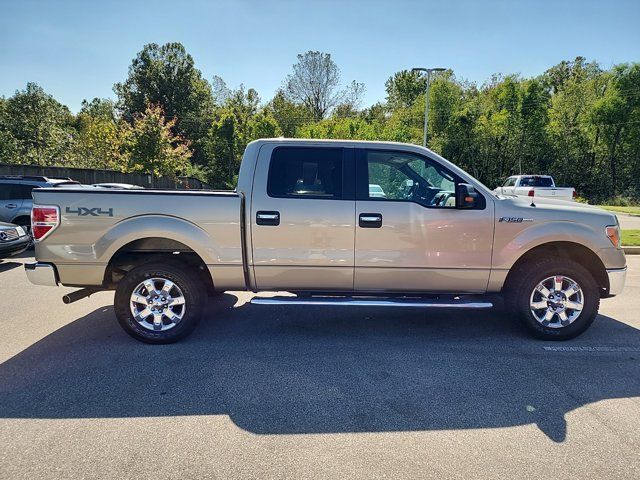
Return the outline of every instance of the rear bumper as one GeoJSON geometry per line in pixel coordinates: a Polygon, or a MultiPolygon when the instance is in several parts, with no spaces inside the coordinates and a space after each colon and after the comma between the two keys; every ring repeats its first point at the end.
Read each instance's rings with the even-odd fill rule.
{"type": "Polygon", "coordinates": [[[53,286],[58,286],[58,278],[56,270],[53,265],[45,263],[35,262],[37,263],[28,263],[24,265],[25,271],[28,278],[31,283],[36,285],[53,286]]]}
{"type": "Polygon", "coordinates": [[[623,291],[626,281],[627,267],[620,269],[607,269],[607,273],[609,281],[609,296],[619,295],[623,291]]]}

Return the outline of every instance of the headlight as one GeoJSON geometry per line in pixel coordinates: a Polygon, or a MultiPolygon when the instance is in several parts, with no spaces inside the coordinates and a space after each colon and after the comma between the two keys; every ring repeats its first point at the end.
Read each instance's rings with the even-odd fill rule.
{"type": "Polygon", "coordinates": [[[615,248],[620,248],[621,244],[620,243],[620,235],[619,228],[616,224],[616,226],[607,226],[606,229],[606,234],[609,239],[615,248]]]}
{"type": "Polygon", "coordinates": [[[26,233],[23,228],[22,226],[18,226],[17,225],[16,230],[19,236],[23,236],[27,234],[26,233]]]}

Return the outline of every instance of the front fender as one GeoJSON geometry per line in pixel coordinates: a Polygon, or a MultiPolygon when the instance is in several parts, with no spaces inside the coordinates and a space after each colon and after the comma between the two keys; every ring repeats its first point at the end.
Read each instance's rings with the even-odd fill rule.
{"type": "Polygon", "coordinates": [[[534,248],[541,245],[553,242],[569,242],[579,244],[584,246],[600,257],[599,253],[603,248],[611,247],[603,231],[599,232],[585,225],[569,221],[550,221],[542,223],[521,227],[526,224],[511,224],[503,223],[500,227],[496,226],[493,259],[493,269],[510,269],[522,255],[534,248]],[[508,233],[507,229],[519,227],[523,230],[508,233]]]}

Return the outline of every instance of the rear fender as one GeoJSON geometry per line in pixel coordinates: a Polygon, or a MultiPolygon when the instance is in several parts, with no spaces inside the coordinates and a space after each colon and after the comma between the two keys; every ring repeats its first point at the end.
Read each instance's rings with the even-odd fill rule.
{"type": "Polygon", "coordinates": [[[190,222],[175,217],[158,215],[145,215],[129,218],[116,224],[99,239],[94,246],[94,250],[96,261],[107,264],[116,252],[121,248],[131,242],[145,238],[156,237],[169,239],[182,243],[198,254],[205,264],[212,264],[219,263],[220,253],[214,240],[202,229],[190,222]]]}

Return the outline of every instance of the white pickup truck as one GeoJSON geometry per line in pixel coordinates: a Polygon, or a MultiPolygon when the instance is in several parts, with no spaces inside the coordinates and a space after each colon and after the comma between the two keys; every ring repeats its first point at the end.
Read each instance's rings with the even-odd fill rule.
{"type": "Polygon", "coordinates": [[[498,187],[494,190],[495,194],[537,197],[549,197],[560,200],[566,200],[570,201],[575,199],[577,195],[575,189],[570,187],[556,187],[554,180],[550,175],[515,175],[506,179],[502,186],[498,187]]]}

